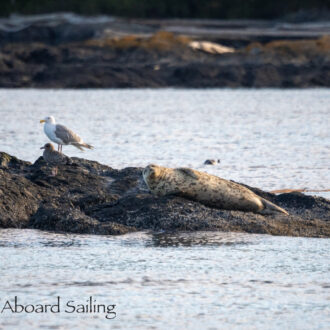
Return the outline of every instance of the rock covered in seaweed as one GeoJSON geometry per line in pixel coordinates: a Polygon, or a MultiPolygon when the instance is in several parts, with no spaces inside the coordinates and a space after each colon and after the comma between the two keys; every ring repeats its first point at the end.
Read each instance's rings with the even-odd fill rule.
{"type": "Polygon", "coordinates": [[[286,209],[291,215],[263,215],[246,212],[213,209],[196,202],[174,196],[156,197],[150,194],[142,178],[142,168],[129,167],[119,170],[88,160],[73,157],[73,165],[62,165],[56,177],[50,177],[48,167],[41,157],[33,164],[18,159],[5,153],[0,153],[0,228],[33,228],[61,232],[114,235],[140,230],[196,231],[201,230],[235,231],[289,236],[330,237],[330,201],[320,197],[308,196],[297,192],[275,195],[256,188],[248,187],[257,194],[286,209]]]}

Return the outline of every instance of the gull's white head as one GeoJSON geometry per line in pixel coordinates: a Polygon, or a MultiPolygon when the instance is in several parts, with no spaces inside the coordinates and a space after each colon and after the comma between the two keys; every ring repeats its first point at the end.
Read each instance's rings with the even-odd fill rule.
{"type": "Polygon", "coordinates": [[[47,117],[46,117],[42,120],[40,120],[40,123],[46,123],[55,124],[55,118],[53,116],[49,116],[47,117]]]}

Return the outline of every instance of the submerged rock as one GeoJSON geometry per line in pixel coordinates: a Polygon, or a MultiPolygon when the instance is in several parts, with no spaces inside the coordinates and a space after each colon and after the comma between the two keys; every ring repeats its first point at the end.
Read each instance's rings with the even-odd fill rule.
{"type": "Polygon", "coordinates": [[[291,215],[263,215],[246,212],[221,210],[207,207],[197,202],[174,196],[157,197],[150,194],[142,178],[142,169],[133,167],[117,170],[93,161],[73,157],[73,164],[59,166],[59,174],[55,177],[50,176],[50,169],[41,157],[33,164],[22,161],[5,153],[0,153],[0,227],[31,228],[61,232],[113,235],[126,233],[138,230],[194,231],[203,230],[235,231],[289,236],[330,237],[330,201],[320,197],[308,196],[298,192],[275,195],[256,188],[248,187],[257,194],[286,209],[291,215]]]}

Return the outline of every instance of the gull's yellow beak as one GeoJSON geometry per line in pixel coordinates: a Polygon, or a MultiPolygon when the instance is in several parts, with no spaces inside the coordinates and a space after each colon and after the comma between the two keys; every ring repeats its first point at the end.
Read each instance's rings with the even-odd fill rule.
{"type": "Polygon", "coordinates": [[[46,121],[44,120],[40,120],[40,123],[44,123],[46,121]]]}

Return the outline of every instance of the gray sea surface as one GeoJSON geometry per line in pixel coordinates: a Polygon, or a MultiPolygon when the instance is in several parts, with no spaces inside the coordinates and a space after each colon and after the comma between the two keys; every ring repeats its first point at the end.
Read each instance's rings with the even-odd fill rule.
{"type": "Polygon", "coordinates": [[[26,313],[16,314],[7,309],[0,316],[0,322],[4,329],[13,328],[35,329],[39,327],[51,329],[234,329],[328,329],[330,320],[329,239],[280,237],[240,233],[137,233],[114,237],[85,235],[57,234],[32,230],[4,229],[0,231],[0,276],[1,310],[8,299],[14,306],[14,296],[18,297],[18,304],[55,304],[60,296],[60,313],[26,313]],[[88,305],[89,296],[96,304],[115,305],[116,318],[108,320],[105,313],[67,313],[73,310],[65,305],[88,305]]]}
{"type": "MultiPolygon", "coordinates": [[[[205,232],[189,233],[143,232],[114,237],[106,236],[56,234],[34,230],[0,229],[0,328],[7,329],[242,329],[328,329],[330,322],[330,239],[283,237],[237,233],[205,232]],[[8,307],[14,305],[15,295],[20,305],[56,304],[60,298],[60,313],[13,313],[8,307]],[[106,319],[112,313],[88,311],[90,298],[94,306],[115,306],[113,310],[116,314],[115,319],[106,319]]],[[[53,114],[56,119],[74,130],[95,147],[92,151],[81,152],[69,146],[62,148],[67,155],[93,159],[116,168],[131,166],[144,166],[151,163],[174,167],[188,166],[267,190],[291,188],[304,188],[322,190],[330,188],[330,89],[298,90],[169,90],[67,90],[1,89],[0,94],[0,150],[32,162],[41,155],[40,147],[48,141],[38,120],[53,114]],[[206,159],[220,159],[220,163],[214,166],[202,165],[206,159]]],[[[329,198],[329,192],[319,192],[321,196],[329,198]]]]}
{"type": "Polygon", "coordinates": [[[296,90],[233,90],[225,89],[203,90],[146,89],[124,90],[67,90],[1,89],[0,94],[0,150],[7,152],[25,160],[34,161],[43,153],[40,149],[48,140],[39,121],[49,115],[53,115],[59,123],[66,125],[95,147],[92,151],[82,152],[71,146],[63,146],[63,152],[70,156],[77,156],[95,160],[115,168],[122,168],[128,166],[145,166],[150,163],[173,167],[190,167],[268,190],[290,188],[330,189],[330,89],[296,90]],[[220,164],[214,167],[202,165],[206,159],[220,159],[220,164]]]}

